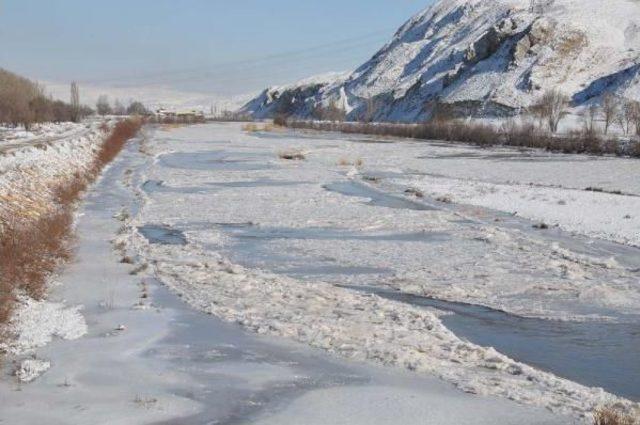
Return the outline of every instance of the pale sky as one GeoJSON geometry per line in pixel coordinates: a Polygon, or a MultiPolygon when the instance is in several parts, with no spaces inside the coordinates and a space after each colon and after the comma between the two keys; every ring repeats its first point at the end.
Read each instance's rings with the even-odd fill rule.
{"type": "Polygon", "coordinates": [[[282,84],[325,72],[351,70],[372,56],[393,34],[399,26],[417,12],[428,6],[431,0],[151,0],[0,0],[0,66],[41,81],[66,84],[75,79],[83,86],[132,88],[161,87],[165,90],[222,96],[254,92],[270,85],[282,84]]]}

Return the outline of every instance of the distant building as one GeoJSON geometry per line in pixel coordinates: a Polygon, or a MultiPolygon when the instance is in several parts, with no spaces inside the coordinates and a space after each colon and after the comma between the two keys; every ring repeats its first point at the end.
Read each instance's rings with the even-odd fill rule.
{"type": "Polygon", "coordinates": [[[199,122],[203,122],[205,119],[205,115],[203,111],[193,110],[170,111],[164,108],[160,108],[155,111],[154,115],[157,120],[163,122],[182,122],[186,123],[199,122]]]}
{"type": "Polygon", "coordinates": [[[164,108],[158,108],[155,113],[156,117],[161,119],[168,118],[174,118],[176,117],[176,113],[172,111],[169,111],[164,108]]]}
{"type": "Polygon", "coordinates": [[[190,122],[196,121],[205,119],[204,118],[204,114],[202,111],[192,110],[187,110],[183,111],[180,111],[176,112],[176,116],[178,119],[190,122]]]}

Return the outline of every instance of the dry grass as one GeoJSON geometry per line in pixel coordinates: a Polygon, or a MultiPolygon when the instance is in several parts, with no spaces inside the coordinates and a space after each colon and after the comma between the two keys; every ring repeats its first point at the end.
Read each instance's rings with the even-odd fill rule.
{"type": "Polygon", "coordinates": [[[48,211],[28,221],[18,216],[0,224],[0,325],[7,323],[10,319],[16,295],[23,292],[34,299],[42,299],[46,294],[48,277],[64,262],[70,260],[73,224],[73,213],[76,202],[89,185],[99,174],[103,167],[117,155],[129,139],[136,135],[142,124],[140,120],[126,120],[118,123],[103,143],[92,164],[84,174],[76,173],[69,180],[51,188],[53,203],[48,211]]]}
{"type": "Polygon", "coordinates": [[[351,161],[348,159],[344,158],[340,158],[337,163],[338,166],[354,166],[359,168],[363,166],[364,165],[364,161],[360,158],[356,159],[355,161],[351,161]]]}
{"type": "Polygon", "coordinates": [[[269,132],[274,131],[280,126],[270,123],[247,123],[242,126],[242,130],[246,132],[269,132]]]}
{"type": "Polygon", "coordinates": [[[253,123],[247,123],[242,126],[242,130],[246,132],[255,132],[260,131],[260,127],[257,124],[253,123]]]}
{"type": "Polygon", "coordinates": [[[618,411],[612,407],[604,407],[595,411],[593,415],[593,425],[640,425],[640,418],[635,417],[618,411]]]}
{"type": "MultiPolygon", "coordinates": [[[[46,289],[46,279],[62,261],[68,260],[70,256],[69,239],[73,221],[72,211],[68,208],[62,206],[59,210],[41,218],[32,223],[9,226],[5,229],[0,245],[2,249],[0,256],[0,266],[2,270],[2,287],[9,291],[2,297],[8,301],[16,290],[23,291],[32,298],[40,299],[44,296],[46,289]]],[[[10,312],[10,306],[3,305],[2,312],[10,312]]]]}
{"type": "Polygon", "coordinates": [[[166,131],[172,131],[172,130],[180,128],[184,126],[184,124],[172,123],[164,123],[160,125],[161,130],[166,131]]]}

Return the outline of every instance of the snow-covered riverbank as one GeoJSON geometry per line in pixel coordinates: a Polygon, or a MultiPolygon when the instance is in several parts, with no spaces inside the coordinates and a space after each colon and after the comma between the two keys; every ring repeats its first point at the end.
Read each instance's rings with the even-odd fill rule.
{"type": "MultiPolygon", "coordinates": [[[[93,166],[96,155],[106,136],[97,123],[83,124],[44,124],[30,132],[5,129],[2,134],[3,140],[0,144],[0,230],[4,232],[17,226],[27,228],[50,214],[57,213],[60,207],[55,200],[58,195],[58,190],[80,176],[85,176],[93,166]]],[[[17,300],[10,323],[2,330],[10,335],[0,343],[0,350],[15,355],[22,355],[49,343],[53,337],[72,339],[80,338],[86,331],[86,323],[76,307],[67,307],[64,302],[50,302],[46,300],[33,300],[25,293],[10,287],[2,289],[14,292],[17,300]]],[[[27,369],[22,375],[23,380],[30,380],[48,368],[48,363],[30,360],[23,364],[27,369]]],[[[34,280],[40,271],[37,265],[32,265],[30,273],[34,280]]],[[[10,257],[4,257],[6,263],[11,261],[10,257]]],[[[14,233],[7,237],[17,237],[14,233]]],[[[3,267],[11,266],[3,262],[3,267]]],[[[55,255],[49,251],[48,256],[55,255]]],[[[9,301],[4,297],[3,303],[9,301]]]]}
{"type": "Polygon", "coordinates": [[[100,129],[98,123],[89,124],[51,125],[46,128],[46,137],[36,138],[38,144],[26,143],[16,144],[12,149],[0,152],[0,223],[18,219],[32,219],[45,213],[55,206],[53,202],[54,190],[70,180],[76,175],[84,175],[93,164],[94,157],[105,137],[105,132],[100,129]]]}
{"type": "MultiPolygon", "coordinates": [[[[508,227],[482,218],[482,210],[461,212],[431,205],[428,200],[403,194],[405,186],[397,180],[422,171],[425,151],[438,151],[441,146],[410,142],[399,144],[344,140],[338,136],[292,137],[290,133],[257,136],[242,133],[237,124],[190,127],[157,134],[152,148],[157,160],[147,171],[141,194],[146,203],[129,224],[130,233],[122,239],[159,278],[195,307],[264,334],[284,336],[352,358],[373,360],[434,374],[470,392],[497,395],[579,416],[599,405],[615,399],[600,390],[585,387],[520,364],[492,350],[464,342],[443,327],[436,312],[348,290],[330,283],[387,285],[406,292],[425,293],[447,299],[478,303],[525,315],[570,320],[637,320],[638,290],[635,271],[608,256],[588,255],[561,242],[550,244],[551,237],[536,231],[508,227]],[[306,161],[279,160],[279,153],[294,149],[304,152],[306,161]],[[358,169],[348,164],[362,164],[358,169]]],[[[595,185],[599,177],[592,177],[588,184],[595,185]]]]}

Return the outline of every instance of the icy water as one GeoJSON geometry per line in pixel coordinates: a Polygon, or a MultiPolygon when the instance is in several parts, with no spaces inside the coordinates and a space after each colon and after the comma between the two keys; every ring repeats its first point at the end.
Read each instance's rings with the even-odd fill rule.
{"type": "Polygon", "coordinates": [[[171,153],[160,156],[159,162],[162,166],[179,169],[215,171],[252,171],[272,168],[269,164],[265,162],[264,158],[258,157],[251,157],[244,153],[234,153],[222,150],[214,151],[190,152],[179,152],[171,153]]]}
{"type": "Polygon", "coordinates": [[[186,245],[187,241],[185,236],[181,231],[164,226],[148,224],[138,228],[139,232],[151,243],[155,244],[176,245],[186,245]]]}
{"type": "Polygon", "coordinates": [[[482,346],[491,346],[503,353],[522,362],[589,386],[601,387],[610,392],[635,400],[640,400],[640,363],[638,355],[640,351],[640,325],[631,323],[562,322],[520,317],[480,306],[450,302],[393,291],[387,291],[369,287],[351,287],[356,290],[375,294],[385,298],[422,307],[433,307],[453,314],[442,316],[443,323],[457,335],[482,346]]]}
{"type": "Polygon", "coordinates": [[[367,199],[366,204],[373,206],[379,206],[397,209],[409,209],[423,211],[435,209],[425,204],[415,202],[401,197],[387,194],[377,191],[357,182],[348,181],[327,184],[323,186],[326,190],[344,195],[367,199]]]}
{"type": "MultiPolygon", "coordinates": [[[[363,286],[352,289],[376,293],[382,297],[422,307],[433,307],[453,313],[442,318],[445,325],[457,335],[483,346],[490,346],[514,359],[589,386],[603,387],[607,391],[635,400],[640,400],[640,363],[638,355],[640,351],[640,326],[637,322],[625,323],[588,322],[584,323],[554,321],[519,317],[485,307],[444,301],[397,292],[382,290],[378,287],[363,286]]],[[[378,281],[391,277],[394,270],[371,267],[345,267],[323,258],[313,258],[294,252],[277,252],[270,247],[269,241],[280,239],[312,239],[341,240],[416,241],[431,243],[448,238],[445,233],[422,233],[375,235],[329,229],[265,229],[247,225],[243,226],[221,226],[232,241],[226,248],[232,260],[249,267],[258,267],[297,278],[319,280],[332,283],[378,281]]]]}
{"type": "MultiPolygon", "coordinates": [[[[637,357],[640,350],[640,326],[636,323],[614,323],[598,322],[576,323],[524,318],[480,306],[449,302],[366,286],[353,286],[352,289],[374,293],[382,297],[421,307],[433,307],[453,313],[442,318],[445,325],[457,335],[479,345],[492,347],[514,359],[589,386],[601,387],[610,392],[635,400],[640,400],[640,362],[637,357]]],[[[343,266],[325,258],[315,258],[293,251],[283,252],[270,246],[270,242],[286,240],[314,240],[400,242],[419,242],[428,244],[449,239],[445,232],[383,233],[370,233],[328,228],[265,228],[246,223],[242,224],[208,223],[185,224],[192,232],[200,227],[218,227],[230,240],[223,246],[209,247],[225,252],[233,261],[250,267],[266,269],[296,278],[318,280],[340,285],[346,281],[355,282],[379,281],[393,276],[393,270],[379,267],[343,266]]],[[[591,254],[631,254],[628,250],[615,244],[603,243],[583,248],[591,254]]],[[[577,246],[579,242],[568,237],[560,238],[558,230],[549,230],[566,245],[577,246]]],[[[158,235],[169,230],[151,226],[154,237],[160,238],[160,243],[166,243],[166,235],[158,235]]],[[[511,225],[521,225],[523,230],[532,231],[530,222],[525,226],[521,220],[514,220],[511,225]]]]}
{"type": "MultiPolygon", "coordinates": [[[[637,354],[640,350],[640,326],[637,321],[575,323],[523,318],[484,307],[448,302],[396,292],[381,290],[378,285],[395,274],[391,268],[341,264],[330,258],[315,257],[299,250],[285,248],[287,241],[354,241],[388,243],[408,242],[430,244],[451,239],[445,232],[368,232],[308,225],[298,228],[258,226],[253,223],[226,223],[213,221],[208,223],[184,222],[171,229],[154,227],[141,232],[153,243],[175,243],[187,233],[214,227],[224,236],[224,241],[205,247],[221,252],[235,262],[248,267],[264,269],[302,279],[311,279],[373,292],[383,297],[421,307],[433,307],[453,313],[442,318],[445,325],[457,335],[480,345],[492,347],[514,359],[589,386],[595,386],[631,399],[640,400],[640,362],[637,354]]],[[[201,193],[219,189],[241,190],[295,185],[309,182],[282,181],[252,175],[250,180],[215,183],[219,173],[236,172],[260,172],[276,169],[275,165],[260,154],[214,150],[198,152],[174,152],[160,156],[158,166],[183,170],[211,171],[211,183],[181,190],[155,181],[145,185],[144,190],[152,197],[157,192],[201,193]]],[[[532,222],[498,212],[491,212],[485,222],[493,225],[525,232],[535,232],[550,243],[556,243],[573,251],[602,258],[615,257],[617,262],[630,270],[640,270],[640,256],[637,249],[568,234],[557,229],[533,230],[532,222]]],[[[429,199],[411,199],[401,192],[378,189],[353,180],[321,181],[323,191],[358,199],[370,208],[381,207],[395,210],[432,211],[439,209],[464,212],[464,206],[442,204],[429,199]]],[[[531,154],[509,155],[480,152],[476,156],[497,161],[562,161],[562,157],[552,158],[546,156],[539,158],[531,154]]],[[[455,222],[461,226],[484,224],[481,220],[461,218],[455,222]]],[[[391,172],[373,172],[369,175],[384,177],[391,172]]],[[[282,139],[278,136],[267,135],[262,137],[282,139]]]]}
{"type": "MultiPolygon", "coordinates": [[[[53,425],[108,423],[131,424],[274,424],[282,425],[347,423],[356,425],[416,423],[428,415],[437,418],[438,425],[457,425],[463,423],[490,425],[497,421],[506,425],[560,425],[567,421],[541,409],[522,406],[508,401],[465,394],[432,377],[342,360],[298,344],[245,332],[238,326],[194,310],[153,278],[142,278],[130,272],[134,266],[116,261],[110,241],[122,224],[114,217],[124,205],[132,212],[139,211],[138,199],[122,183],[125,170],[141,167],[137,148],[131,147],[87,195],[78,222],[79,243],[74,265],[59,275],[61,284],[54,288],[50,298],[84,306],[81,311],[88,325],[88,334],[78,340],[64,341],[59,339],[29,355],[51,361],[52,368],[34,382],[19,385],[10,374],[16,366],[8,361],[2,365],[3,378],[0,382],[0,423],[16,425],[48,424],[53,425]],[[304,405],[304,411],[289,408],[296,402],[304,405]],[[144,285],[144,298],[139,292],[144,285]],[[303,397],[316,397],[311,402],[303,397]]],[[[187,240],[179,229],[152,224],[139,227],[139,231],[153,243],[182,244],[187,240]]],[[[135,177],[134,185],[141,186],[144,180],[135,177]]]]}

